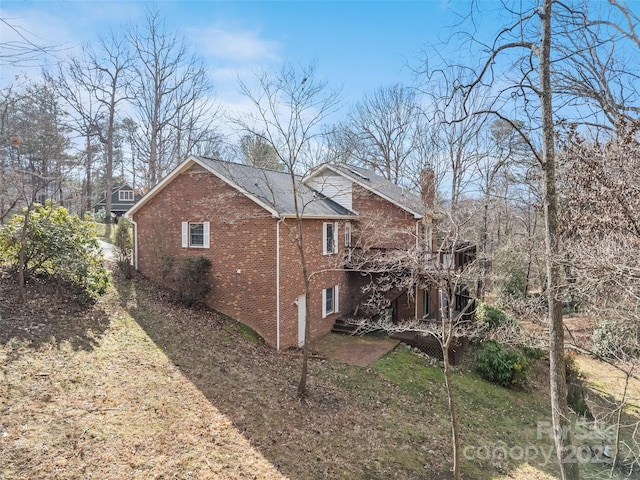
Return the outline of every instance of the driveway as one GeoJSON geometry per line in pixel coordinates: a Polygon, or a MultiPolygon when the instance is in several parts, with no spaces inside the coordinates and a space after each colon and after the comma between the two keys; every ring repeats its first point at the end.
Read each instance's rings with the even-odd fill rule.
{"type": "Polygon", "coordinates": [[[104,241],[98,239],[99,244],[102,249],[105,261],[115,261],[115,254],[113,250],[113,245],[104,241]]]}

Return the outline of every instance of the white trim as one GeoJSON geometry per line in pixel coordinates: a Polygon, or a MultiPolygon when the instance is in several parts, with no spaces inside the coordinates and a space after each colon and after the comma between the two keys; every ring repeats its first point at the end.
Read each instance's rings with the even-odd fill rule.
{"type": "Polygon", "coordinates": [[[280,349],[280,220],[276,222],[276,350],[279,351],[280,349]]]}
{"type": "Polygon", "coordinates": [[[187,171],[193,164],[197,164],[246,196],[273,215],[274,217],[279,218],[278,212],[272,207],[262,201],[242,188],[236,183],[222,175],[214,169],[210,168],[206,163],[201,161],[198,157],[192,155],[186,159],[171,172],[160,182],[150,190],[147,194],[143,196],[141,200],[128,210],[127,215],[132,215],[149,201],[167,185],[179,175],[187,171]]]}
{"type": "Polygon", "coordinates": [[[338,215],[310,214],[304,214],[300,217],[294,214],[283,214],[278,218],[287,219],[296,219],[300,218],[305,219],[313,219],[336,220],[357,220],[359,217],[356,213],[348,215],[338,215]]]}
{"type": "Polygon", "coordinates": [[[322,292],[322,318],[325,318],[328,314],[327,310],[326,309],[326,293],[327,289],[323,289],[322,292]]]}
{"type": "Polygon", "coordinates": [[[133,201],[135,197],[133,190],[131,190],[127,189],[127,190],[120,189],[119,191],[118,189],[118,201],[120,202],[124,202],[133,201]],[[123,193],[127,193],[127,198],[123,198],[123,193]]]}
{"type": "Polygon", "coordinates": [[[210,222],[206,221],[196,222],[186,222],[181,222],[182,243],[182,248],[205,249],[210,249],[210,222]],[[191,239],[191,225],[198,225],[200,224],[202,225],[203,235],[203,241],[202,245],[196,245],[192,244],[191,239]]]}
{"type": "Polygon", "coordinates": [[[182,239],[182,248],[188,248],[189,246],[189,222],[182,221],[181,225],[182,239]]]}
{"type": "Polygon", "coordinates": [[[349,222],[345,222],[344,227],[344,247],[346,248],[351,247],[351,238],[352,240],[351,233],[351,223],[349,222]]]}
{"type": "Polygon", "coordinates": [[[335,286],[323,289],[322,292],[322,318],[326,318],[329,315],[333,314],[338,313],[339,309],[339,302],[338,298],[339,292],[339,286],[335,284],[335,286]],[[332,311],[327,311],[326,307],[327,299],[327,291],[332,290],[332,311]]]}
{"type": "Polygon", "coordinates": [[[205,248],[209,249],[210,247],[210,222],[206,221],[207,222],[203,222],[203,248],[205,248]]]}
{"type": "Polygon", "coordinates": [[[330,255],[338,253],[338,222],[323,222],[322,229],[322,239],[323,245],[322,247],[323,255],[330,255]],[[332,227],[332,248],[330,251],[327,247],[327,239],[328,241],[327,232],[327,228],[330,224],[332,227]]]}

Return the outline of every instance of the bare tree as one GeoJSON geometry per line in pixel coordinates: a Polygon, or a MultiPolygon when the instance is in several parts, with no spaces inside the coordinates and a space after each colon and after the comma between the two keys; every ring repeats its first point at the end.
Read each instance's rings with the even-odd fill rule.
{"type": "Polygon", "coordinates": [[[366,95],[363,100],[354,106],[345,120],[336,128],[334,142],[341,147],[343,161],[361,166],[381,175],[396,184],[407,183],[410,171],[415,169],[414,165],[422,164],[420,156],[422,144],[425,140],[425,127],[415,92],[407,87],[397,84],[392,86],[379,88],[371,95],[366,95]]]}
{"type": "MultiPolygon", "coordinates": [[[[468,294],[467,287],[475,276],[475,260],[474,247],[461,239],[465,229],[464,220],[460,223],[460,217],[454,219],[447,210],[440,209],[437,232],[422,234],[416,239],[415,234],[390,225],[388,220],[377,216],[361,218],[358,223],[354,252],[348,263],[349,268],[367,275],[370,280],[363,288],[366,298],[361,307],[367,316],[374,315],[373,319],[358,320],[354,318],[350,321],[359,326],[361,330],[380,330],[395,334],[408,334],[426,341],[436,340],[441,350],[451,428],[452,456],[452,466],[454,478],[459,480],[461,476],[461,434],[458,414],[457,397],[452,381],[452,352],[462,348],[463,337],[473,337],[476,324],[472,320],[475,304],[474,299],[468,294]],[[414,296],[416,291],[425,292],[437,305],[437,310],[427,317],[413,315],[395,319],[384,313],[388,308],[391,295],[405,294],[414,303],[419,300],[414,296]],[[407,236],[413,240],[403,247],[398,246],[398,239],[407,236]],[[395,245],[400,248],[380,248],[380,245],[395,245]]],[[[428,205],[429,215],[425,217],[423,225],[425,232],[431,232],[432,225],[433,205],[428,205]]]]}
{"type": "MultiPolygon", "coordinates": [[[[506,7],[514,16],[514,23],[502,29],[491,45],[482,47],[489,49],[489,57],[481,66],[473,82],[460,87],[466,95],[479,87],[490,86],[495,82],[499,68],[496,64],[511,52],[525,52],[515,64],[517,73],[506,86],[501,88],[489,108],[476,109],[471,105],[465,105],[465,114],[492,114],[510,123],[532,150],[540,165],[544,191],[543,202],[546,254],[546,288],[548,309],[550,364],[551,409],[557,455],[563,480],[579,478],[578,464],[569,460],[572,448],[564,359],[564,330],[561,299],[562,271],[558,262],[561,252],[558,236],[558,196],[556,182],[556,163],[552,76],[552,45],[553,21],[558,14],[553,8],[562,10],[564,6],[551,0],[543,0],[541,4],[524,11],[506,7]],[[512,98],[520,98],[524,112],[531,112],[531,107],[536,106],[529,118],[536,130],[527,131],[513,119],[512,98]],[[535,40],[530,37],[530,32],[539,37],[535,40]],[[509,97],[510,93],[518,97],[509,97]]],[[[513,57],[510,61],[513,70],[513,57]]]]}
{"type": "Polygon", "coordinates": [[[144,27],[131,27],[128,36],[136,56],[135,66],[134,104],[137,110],[138,120],[148,150],[144,152],[148,160],[148,176],[145,187],[151,188],[179,161],[181,156],[188,154],[198,140],[195,127],[200,122],[212,121],[212,110],[207,100],[211,88],[203,65],[195,56],[191,56],[183,40],[179,39],[176,33],[168,31],[158,10],[148,12],[144,27]],[[190,138],[185,138],[185,134],[192,134],[190,138]]]}
{"type": "MultiPolygon", "coordinates": [[[[291,240],[295,245],[299,255],[302,279],[304,286],[306,318],[310,320],[310,283],[313,272],[309,271],[307,259],[307,247],[303,220],[307,204],[300,194],[304,187],[300,175],[313,165],[314,150],[321,145],[324,133],[321,128],[323,120],[337,108],[340,99],[339,94],[318,78],[315,65],[300,68],[287,64],[279,71],[274,73],[268,72],[255,75],[256,86],[252,87],[244,81],[240,81],[240,90],[253,106],[253,112],[234,121],[242,130],[255,137],[261,138],[264,143],[270,146],[277,155],[278,161],[290,178],[294,204],[295,218],[293,223],[286,221],[281,222],[287,229],[291,240]]],[[[305,322],[302,369],[297,391],[301,397],[307,394],[308,361],[310,352],[310,321],[305,322]]]]}
{"type": "Polygon", "coordinates": [[[27,67],[40,66],[43,56],[54,55],[62,49],[61,45],[50,42],[42,42],[37,40],[35,34],[26,30],[12,19],[4,16],[0,21],[3,32],[3,39],[0,43],[0,65],[7,66],[27,67]]]}

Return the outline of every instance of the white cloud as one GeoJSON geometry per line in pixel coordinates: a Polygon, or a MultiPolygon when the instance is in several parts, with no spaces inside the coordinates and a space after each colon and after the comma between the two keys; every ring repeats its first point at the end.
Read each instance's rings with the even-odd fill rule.
{"type": "Polygon", "coordinates": [[[218,26],[211,26],[203,29],[194,30],[190,36],[198,50],[203,56],[226,60],[233,60],[237,62],[260,61],[278,61],[280,46],[278,42],[260,38],[259,32],[226,29],[218,26]]]}

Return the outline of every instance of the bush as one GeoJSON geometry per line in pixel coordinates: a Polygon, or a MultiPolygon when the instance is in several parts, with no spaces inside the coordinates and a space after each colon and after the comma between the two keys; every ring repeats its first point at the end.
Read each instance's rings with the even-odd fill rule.
{"type": "Polygon", "coordinates": [[[118,223],[115,235],[115,251],[117,258],[117,264],[119,269],[124,274],[126,278],[131,278],[132,271],[131,266],[131,259],[133,248],[133,242],[131,234],[131,224],[126,218],[121,218],[118,223]]]}
{"type": "Polygon", "coordinates": [[[168,276],[169,287],[176,292],[176,300],[189,306],[197,305],[204,302],[210,290],[208,274],[211,268],[211,264],[210,260],[203,256],[193,258],[182,258],[172,257],[169,263],[171,270],[168,276]]]}
{"type": "Polygon", "coordinates": [[[527,281],[526,277],[523,272],[519,271],[513,271],[511,275],[505,278],[500,288],[500,292],[502,296],[521,298],[526,297],[527,293],[527,281]]]}
{"type": "Polygon", "coordinates": [[[520,351],[506,348],[494,341],[489,341],[484,343],[476,358],[476,369],[482,377],[491,382],[496,383],[504,387],[521,386],[526,383],[528,374],[532,365],[529,359],[520,351]]]}
{"type": "Polygon", "coordinates": [[[505,325],[515,325],[516,321],[502,310],[494,305],[480,301],[476,309],[476,316],[479,321],[484,323],[487,327],[496,328],[505,325]]]}
{"type": "Polygon", "coordinates": [[[615,321],[603,321],[594,332],[592,336],[593,352],[600,357],[605,358],[637,357],[640,353],[638,333],[631,326],[615,321]]]}
{"type": "Polygon", "coordinates": [[[583,376],[578,367],[576,360],[576,356],[575,352],[571,351],[565,355],[565,370],[567,386],[567,399],[568,405],[575,413],[588,417],[593,417],[586,402],[584,385],[583,384],[583,376]]]}
{"type": "MultiPolygon", "coordinates": [[[[108,272],[104,267],[102,253],[92,224],[82,221],[79,217],[69,214],[66,209],[47,203],[46,205],[34,204],[29,214],[24,245],[24,264],[25,278],[35,274],[46,274],[61,282],[67,282],[79,288],[89,296],[101,295],[105,292],[109,281],[108,272]]],[[[23,215],[15,216],[0,232],[0,254],[16,272],[20,267],[20,254],[26,210],[23,215]]]]}

